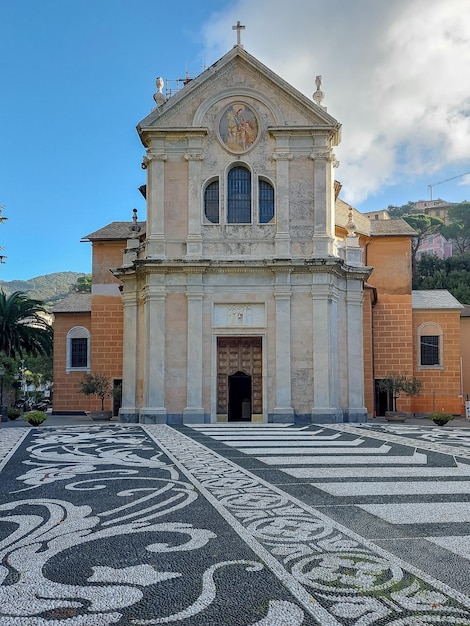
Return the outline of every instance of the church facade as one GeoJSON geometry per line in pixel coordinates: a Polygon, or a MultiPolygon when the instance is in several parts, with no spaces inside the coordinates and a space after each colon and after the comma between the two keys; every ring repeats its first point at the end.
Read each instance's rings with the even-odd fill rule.
{"type": "Polygon", "coordinates": [[[440,361],[431,368],[446,390],[446,410],[459,410],[459,338],[446,330],[459,326],[460,304],[448,294],[433,302],[421,299],[414,315],[410,260],[412,230],[404,221],[372,222],[339,199],[334,149],[340,140],[341,125],[323,108],[320,76],[312,100],[305,97],[238,45],[170,98],[164,97],[162,81],[157,79],[156,108],[136,127],[144,148],[146,222],[113,223],[86,237],[93,245],[93,288],[91,296],[76,295],[56,308],[54,409],[90,406],[76,392],[77,378],[86,371],[107,373],[122,390],[118,411],[121,422],[190,423],[237,421],[297,423],[363,421],[377,409],[377,380],[394,370],[427,377],[429,372],[420,360],[420,338],[428,327],[440,340],[440,361]],[[73,356],[81,344],[81,361],[73,356]]]}

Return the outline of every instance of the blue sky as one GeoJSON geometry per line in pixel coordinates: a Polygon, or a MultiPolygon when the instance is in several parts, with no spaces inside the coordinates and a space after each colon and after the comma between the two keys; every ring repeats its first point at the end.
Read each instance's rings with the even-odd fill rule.
{"type": "Polygon", "coordinates": [[[90,244],[79,242],[82,237],[112,221],[130,220],[134,206],[143,220],[146,205],[137,188],[146,181],[140,165],[144,151],[134,127],[154,107],[155,77],[173,79],[196,75],[230,49],[236,39],[231,27],[239,18],[246,27],[241,40],[247,50],[309,97],[315,89],[314,76],[322,73],[328,111],[342,123],[342,143],[336,152],[341,166],[334,172],[343,185],[343,198],[364,212],[429,197],[428,185],[459,176],[433,188],[433,196],[456,202],[470,198],[470,170],[470,101],[467,78],[470,74],[470,0],[291,0],[288,4],[280,0],[217,0],[160,2],[156,0],[0,0],[0,204],[9,220],[0,226],[0,242],[8,259],[0,268],[0,280],[27,279],[57,271],[91,272],[90,244]]]}

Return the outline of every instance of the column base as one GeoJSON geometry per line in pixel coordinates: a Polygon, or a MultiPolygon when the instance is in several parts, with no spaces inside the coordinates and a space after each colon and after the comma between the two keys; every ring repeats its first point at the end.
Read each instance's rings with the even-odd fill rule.
{"type": "Polygon", "coordinates": [[[275,423],[294,423],[294,409],[291,407],[274,407],[273,412],[268,415],[268,422],[275,423]]]}
{"type": "Polygon", "coordinates": [[[344,422],[362,423],[367,422],[367,411],[366,407],[359,407],[357,408],[350,408],[345,411],[344,418],[344,422]]]}
{"type": "Polygon", "coordinates": [[[188,407],[183,410],[183,424],[200,424],[205,422],[205,413],[203,408],[198,408],[188,407]]]}
{"type": "Polygon", "coordinates": [[[139,423],[139,410],[134,407],[121,407],[118,413],[119,421],[123,423],[139,423]]]}
{"type": "Polygon", "coordinates": [[[155,408],[151,407],[142,407],[140,411],[139,419],[140,423],[157,424],[167,424],[167,412],[166,408],[162,407],[155,408]]]}
{"type": "Polygon", "coordinates": [[[311,415],[312,423],[344,423],[344,414],[341,408],[332,408],[326,407],[324,408],[313,408],[311,415]]]}
{"type": "Polygon", "coordinates": [[[291,250],[291,240],[289,234],[282,233],[275,236],[275,251],[274,258],[281,259],[292,259],[291,250]]]}

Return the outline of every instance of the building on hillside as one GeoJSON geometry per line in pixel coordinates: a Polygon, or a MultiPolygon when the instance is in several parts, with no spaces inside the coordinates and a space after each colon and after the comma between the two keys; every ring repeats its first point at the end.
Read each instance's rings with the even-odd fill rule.
{"type": "Polygon", "coordinates": [[[363,215],[367,217],[368,219],[373,220],[387,220],[391,219],[390,216],[389,211],[386,209],[380,209],[382,210],[368,212],[364,212],[363,215]]]}
{"type": "Polygon", "coordinates": [[[449,209],[457,205],[456,203],[450,203],[440,199],[434,200],[421,200],[416,202],[414,207],[414,211],[418,213],[423,213],[443,220],[446,225],[450,223],[448,213],[449,209]]]}
{"type": "Polygon", "coordinates": [[[157,79],[156,107],[137,127],[144,149],[146,221],[113,222],[84,238],[92,243],[93,281],[91,298],[79,293],[55,308],[54,411],[94,409],[93,400],[78,394],[78,380],[87,371],[106,373],[123,392],[118,415],[125,422],[191,423],[237,421],[298,423],[363,421],[385,403],[376,382],[391,372],[415,374],[425,382],[422,397],[402,400],[403,410],[420,411],[431,396],[451,412],[461,412],[459,336],[460,305],[445,295],[439,305],[424,309],[411,290],[411,239],[415,233],[404,220],[370,220],[338,198],[340,187],[333,174],[337,164],[333,150],[340,140],[340,125],[322,105],[321,78],[317,77],[313,100],[308,99],[238,45],[170,98],[164,97],[162,79],[157,79]],[[428,354],[419,350],[429,340],[435,348],[428,354]]]}
{"type": "MultiPolygon", "coordinates": [[[[425,237],[419,246],[416,257],[419,261],[423,254],[430,254],[442,259],[452,256],[453,251],[452,242],[449,241],[439,233],[438,233],[425,237]]],[[[388,210],[381,210],[363,213],[363,215],[372,220],[390,220],[391,218],[388,210]]],[[[422,201],[416,204],[421,204],[424,202],[422,201]]]]}
{"type": "Polygon", "coordinates": [[[453,249],[452,242],[448,240],[442,235],[439,233],[434,233],[436,234],[428,235],[423,238],[417,251],[416,259],[419,260],[426,254],[435,256],[441,259],[450,258],[453,254],[453,249]]]}

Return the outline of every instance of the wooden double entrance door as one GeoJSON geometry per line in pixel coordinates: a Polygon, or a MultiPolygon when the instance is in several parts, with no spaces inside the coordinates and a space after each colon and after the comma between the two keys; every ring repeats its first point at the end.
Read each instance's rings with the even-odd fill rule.
{"type": "Polygon", "coordinates": [[[262,337],[219,337],[217,341],[217,414],[227,416],[228,421],[250,421],[253,414],[262,414],[262,337]]]}

